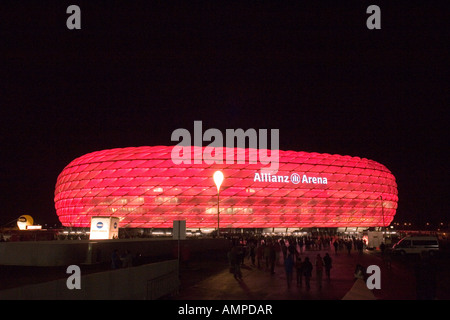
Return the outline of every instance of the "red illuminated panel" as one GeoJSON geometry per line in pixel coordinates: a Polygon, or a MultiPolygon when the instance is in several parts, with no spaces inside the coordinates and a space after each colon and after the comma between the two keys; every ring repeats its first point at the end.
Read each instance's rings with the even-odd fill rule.
{"type": "MultiPolygon", "coordinates": [[[[357,157],[290,151],[279,151],[279,170],[275,175],[261,174],[262,163],[250,164],[246,161],[242,164],[207,164],[205,160],[198,164],[175,164],[171,159],[172,146],[156,146],[105,150],[87,154],[74,160],[62,171],[57,180],[55,194],[55,204],[57,215],[64,226],[89,227],[91,216],[118,216],[121,228],[171,228],[174,220],[186,220],[187,228],[217,228],[217,190],[212,177],[216,170],[222,170],[225,178],[220,190],[220,228],[314,227],[361,227],[389,225],[395,215],[398,199],[395,178],[386,167],[374,161],[357,157]]],[[[247,160],[250,153],[258,150],[235,148],[231,152],[245,152],[247,160]]]]}

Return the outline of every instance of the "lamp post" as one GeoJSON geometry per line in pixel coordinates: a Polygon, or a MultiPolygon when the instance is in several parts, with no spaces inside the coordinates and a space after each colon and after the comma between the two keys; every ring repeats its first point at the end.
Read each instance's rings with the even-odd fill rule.
{"type": "Polygon", "coordinates": [[[384,229],[383,236],[383,240],[386,240],[384,239],[386,236],[386,229],[384,219],[384,205],[382,196],[380,196],[381,204],[382,213],[382,217],[383,231],[384,229]]]}
{"type": "Polygon", "coordinates": [[[216,171],[213,175],[213,179],[217,188],[217,235],[219,238],[220,234],[219,228],[220,226],[220,218],[219,203],[219,199],[220,187],[224,179],[224,176],[222,172],[220,171],[216,171]]]}

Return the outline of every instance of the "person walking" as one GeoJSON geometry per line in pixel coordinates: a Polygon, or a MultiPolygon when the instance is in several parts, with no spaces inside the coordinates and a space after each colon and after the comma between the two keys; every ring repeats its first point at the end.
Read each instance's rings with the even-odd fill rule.
{"type": "Polygon", "coordinates": [[[271,243],[269,247],[269,258],[270,268],[270,272],[272,275],[276,273],[274,271],[276,259],[276,253],[274,243],[271,243]]]}
{"type": "Polygon", "coordinates": [[[304,253],[303,252],[303,246],[304,244],[303,237],[301,237],[298,239],[298,243],[300,254],[304,253]]]}
{"type": "Polygon", "coordinates": [[[245,251],[245,247],[239,244],[238,246],[237,244],[237,251],[238,259],[238,263],[242,266],[244,265],[245,251]]]}
{"type": "Polygon", "coordinates": [[[350,242],[349,240],[345,242],[345,245],[347,249],[348,255],[352,254],[351,253],[352,245],[351,240],[350,242]]]}
{"type": "Polygon", "coordinates": [[[291,238],[289,241],[288,252],[289,253],[293,255],[294,255],[297,253],[296,244],[297,246],[296,242],[294,242],[291,238]]]}
{"type": "Polygon", "coordinates": [[[132,255],[130,251],[131,250],[126,250],[124,254],[123,254],[121,258],[122,266],[123,268],[132,267],[133,256],[132,255]]]}
{"type": "Polygon", "coordinates": [[[382,255],[383,257],[385,252],[386,246],[384,243],[385,242],[381,242],[380,246],[379,247],[382,255]]]}
{"type": "Polygon", "coordinates": [[[303,272],[303,263],[301,259],[300,255],[297,255],[295,265],[297,276],[297,286],[302,286],[303,272]]]}
{"type": "Polygon", "coordinates": [[[337,238],[333,243],[334,248],[335,250],[335,254],[337,254],[338,250],[339,244],[337,240],[337,238]]]}
{"type": "Polygon", "coordinates": [[[280,241],[281,249],[283,257],[283,262],[286,259],[287,255],[287,247],[283,238],[280,241]]]}
{"type": "Polygon", "coordinates": [[[364,244],[363,240],[359,239],[357,245],[357,249],[359,254],[363,254],[363,250],[364,244]]]}
{"type": "Polygon", "coordinates": [[[276,264],[279,265],[281,264],[280,260],[280,256],[281,248],[280,243],[277,239],[275,242],[274,240],[274,245],[276,256],[276,264]]]}
{"type": "Polygon", "coordinates": [[[261,269],[261,261],[263,260],[264,252],[264,245],[259,242],[256,249],[257,265],[258,269],[261,269]]]}
{"type": "Polygon", "coordinates": [[[290,288],[292,281],[293,276],[294,260],[294,255],[290,253],[289,252],[284,262],[285,270],[286,274],[287,284],[288,288],[290,288]]]}
{"type": "Polygon", "coordinates": [[[264,255],[266,270],[270,269],[269,268],[269,261],[270,247],[271,245],[268,240],[266,243],[265,242],[263,257],[264,255]]]}
{"type": "Polygon", "coordinates": [[[328,253],[326,253],[324,259],[323,257],[324,266],[326,275],[328,282],[330,279],[330,271],[332,267],[332,258],[330,257],[328,253]]]}
{"type": "Polygon", "coordinates": [[[121,261],[119,253],[118,254],[118,249],[114,249],[111,256],[111,268],[113,269],[117,269],[121,267],[121,261]]]}
{"type": "Polygon", "coordinates": [[[250,249],[249,253],[252,265],[253,266],[255,266],[256,249],[255,243],[252,241],[250,244],[250,249]]]}
{"type": "Polygon", "coordinates": [[[309,259],[309,257],[306,257],[302,265],[303,274],[305,278],[305,281],[306,287],[309,291],[310,287],[310,281],[312,274],[313,266],[309,259]]]}
{"type": "Polygon", "coordinates": [[[365,281],[366,275],[366,269],[365,267],[358,263],[356,266],[354,274],[354,278],[357,280],[360,279],[365,281]]]}
{"type": "Polygon", "coordinates": [[[240,264],[239,249],[236,247],[238,246],[233,246],[231,250],[230,251],[229,256],[231,268],[233,272],[234,276],[235,279],[239,281],[240,280],[242,280],[242,274],[240,268],[240,264]]]}
{"type": "Polygon", "coordinates": [[[316,271],[316,278],[319,288],[322,288],[322,278],[324,266],[324,263],[322,257],[321,258],[320,254],[317,254],[315,263],[316,271]]]}

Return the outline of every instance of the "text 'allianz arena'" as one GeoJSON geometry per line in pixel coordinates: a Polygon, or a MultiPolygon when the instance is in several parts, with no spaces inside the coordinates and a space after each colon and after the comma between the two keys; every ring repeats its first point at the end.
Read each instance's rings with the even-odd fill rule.
{"type": "MultiPolygon", "coordinates": [[[[218,193],[212,177],[215,170],[221,170],[226,177],[220,189],[220,228],[325,227],[367,227],[389,225],[393,219],[397,208],[398,198],[395,178],[386,167],[374,161],[357,157],[279,150],[279,168],[276,174],[261,173],[262,163],[244,163],[220,164],[209,161],[195,161],[177,164],[172,159],[172,146],[122,148],[93,152],[77,158],[64,168],[57,180],[54,199],[57,214],[63,226],[78,227],[89,227],[92,216],[119,217],[121,228],[171,228],[174,220],[186,220],[187,228],[216,228],[218,217],[217,207],[218,193]]],[[[255,149],[243,149],[233,148],[234,155],[244,152],[248,160],[250,154],[260,152],[255,149]]]]}

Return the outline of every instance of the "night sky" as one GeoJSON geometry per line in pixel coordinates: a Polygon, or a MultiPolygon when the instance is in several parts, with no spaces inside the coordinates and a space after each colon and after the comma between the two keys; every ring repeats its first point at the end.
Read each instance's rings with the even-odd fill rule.
{"type": "Polygon", "coordinates": [[[280,129],[280,149],[357,156],[371,159],[386,165],[398,181],[399,207],[394,221],[419,223],[449,221],[448,191],[449,57],[449,9],[443,2],[389,1],[155,1],[3,1],[0,5],[0,85],[1,197],[0,226],[24,214],[31,214],[38,224],[53,224],[58,222],[53,202],[54,188],[58,175],[71,160],[90,152],[109,148],[135,146],[172,145],[171,132],[178,128],[186,128],[193,134],[194,120],[202,120],[204,129],[280,129]],[[73,3],[81,7],[81,30],[68,30],[66,8],[73,3]],[[367,6],[377,4],[381,9],[381,30],[367,30],[367,6]]]}

